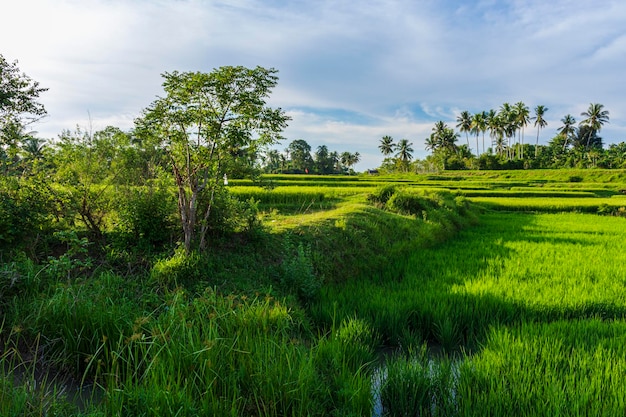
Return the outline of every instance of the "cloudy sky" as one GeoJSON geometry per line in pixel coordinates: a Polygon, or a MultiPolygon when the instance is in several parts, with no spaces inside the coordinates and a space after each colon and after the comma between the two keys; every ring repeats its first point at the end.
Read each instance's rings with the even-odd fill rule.
{"type": "MultiPolygon", "coordinates": [[[[413,141],[416,157],[425,158],[424,141],[438,119],[455,127],[457,115],[463,110],[474,112],[499,108],[502,103],[523,101],[532,109],[539,104],[547,106],[548,127],[541,132],[540,143],[545,143],[553,137],[564,115],[571,114],[579,121],[591,102],[604,104],[612,120],[600,132],[606,144],[626,141],[626,2],[622,0],[577,1],[573,0],[359,0],[16,0],[2,6],[0,17],[0,53],[9,61],[17,60],[20,69],[49,90],[40,97],[50,116],[32,128],[42,137],[54,138],[64,129],[92,126],[95,130],[111,125],[131,129],[134,118],[160,94],[163,71],[209,71],[223,65],[263,66],[278,69],[279,81],[269,104],[283,108],[292,118],[280,150],[292,140],[304,139],[314,148],[326,144],[330,150],[360,152],[362,160],[357,169],[377,168],[382,159],[377,147],[382,135],[413,141]]],[[[536,131],[529,127],[526,134],[535,139],[536,131]]]]}

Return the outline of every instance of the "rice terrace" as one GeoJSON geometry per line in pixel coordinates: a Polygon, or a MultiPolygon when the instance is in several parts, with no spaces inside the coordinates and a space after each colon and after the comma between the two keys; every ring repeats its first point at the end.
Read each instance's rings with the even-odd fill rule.
{"type": "Polygon", "coordinates": [[[161,258],[146,274],[123,269],[128,255],[112,251],[102,265],[89,265],[89,245],[76,236],[66,236],[67,251],[39,265],[23,255],[2,261],[2,384],[0,406],[3,415],[107,415],[373,415],[420,415],[463,416],[486,415],[621,415],[626,406],[623,376],[626,371],[626,269],[623,183],[626,171],[550,171],[489,171],[427,175],[329,177],[266,175],[261,186],[246,180],[231,180],[231,194],[257,201],[261,224],[231,247],[226,239],[215,251],[221,256],[161,258]],[[568,183],[573,174],[583,176],[582,182],[568,183]]]}
{"type": "Polygon", "coordinates": [[[0,372],[0,416],[460,416],[626,416],[626,155],[624,142],[605,149],[598,134],[609,113],[593,102],[579,128],[556,136],[548,146],[524,143],[521,124],[494,133],[493,147],[480,150],[477,129],[475,154],[441,121],[426,142],[433,155],[411,163],[412,143],[383,136],[379,148],[386,157],[378,170],[357,174],[358,151],[338,153],[320,145],[314,159],[305,140],[293,140],[283,154],[274,149],[289,118],[282,110],[267,107],[265,101],[277,82],[276,69],[223,67],[211,73],[164,73],[164,95],[145,108],[129,133],[113,126],[94,132],[79,128],[61,133],[56,141],[45,142],[23,128],[46,113],[37,96],[45,91],[0,55],[0,75],[12,81],[0,97],[0,372]]]}

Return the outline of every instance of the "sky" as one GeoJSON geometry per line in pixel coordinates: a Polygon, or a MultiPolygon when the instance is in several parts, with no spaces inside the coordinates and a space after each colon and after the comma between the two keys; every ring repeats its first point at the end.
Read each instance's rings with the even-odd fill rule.
{"type": "MultiPolygon", "coordinates": [[[[415,159],[428,156],[423,144],[438,119],[455,128],[460,111],[474,113],[498,108],[504,103],[524,102],[532,111],[538,105],[546,105],[548,126],[540,132],[539,144],[546,144],[556,133],[565,114],[572,114],[578,123],[591,103],[602,103],[610,114],[610,122],[599,132],[606,145],[626,141],[626,3],[622,0],[571,1],[561,0],[230,0],[22,0],[8,2],[0,8],[0,53],[10,62],[17,60],[19,69],[48,90],[39,97],[49,116],[31,127],[42,138],[56,138],[63,129],[101,129],[109,125],[127,130],[133,128],[133,120],[162,93],[162,73],[176,71],[209,71],[225,65],[261,66],[278,70],[279,81],[267,104],[282,108],[292,119],[283,133],[285,140],[276,147],[282,151],[292,140],[305,139],[314,149],[325,144],[330,151],[360,152],[361,162],[354,167],[359,171],[380,166],[383,158],[378,148],[382,135],[412,141],[415,159]]],[[[527,142],[535,143],[538,131],[530,124],[525,133],[527,142]]],[[[466,143],[463,134],[458,143],[466,143]]]]}

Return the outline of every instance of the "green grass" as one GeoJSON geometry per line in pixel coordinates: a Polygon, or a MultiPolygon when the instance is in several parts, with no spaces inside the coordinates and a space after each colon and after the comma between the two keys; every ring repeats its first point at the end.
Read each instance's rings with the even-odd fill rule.
{"type": "Polygon", "coordinates": [[[83,254],[61,253],[38,263],[22,254],[5,260],[0,269],[0,349],[0,415],[194,416],[199,415],[372,415],[374,376],[384,374],[379,393],[384,410],[395,416],[419,410],[423,416],[625,415],[626,394],[621,379],[625,370],[624,334],[626,319],[626,257],[622,249],[625,218],[582,213],[622,214],[626,199],[618,192],[624,185],[624,171],[543,171],[489,172],[484,171],[398,176],[266,176],[272,190],[234,179],[230,191],[241,198],[260,201],[262,227],[250,232],[213,237],[211,252],[184,257],[180,251],[134,261],[113,248],[106,258],[87,261],[83,254]],[[52,374],[97,390],[80,406],[52,374]],[[376,354],[391,348],[398,354],[386,358],[387,370],[376,372],[376,354]],[[394,184],[388,196],[379,187],[394,184]],[[483,207],[479,217],[470,200],[483,207]]]}

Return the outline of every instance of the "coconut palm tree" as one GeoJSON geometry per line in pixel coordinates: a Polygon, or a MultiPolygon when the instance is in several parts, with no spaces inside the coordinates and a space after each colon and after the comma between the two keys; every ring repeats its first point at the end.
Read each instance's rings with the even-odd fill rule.
{"type": "Polygon", "coordinates": [[[472,123],[472,118],[471,114],[467,111],[463,111],[457,118],[457,123],[456,127],[460,130],[459,131],[466,134],[467,145],[469,149],[469,132],[471,131],[472,123]]]}
{"type": "Polygon", "coordinates": [[[568,114],[561,119],[563,126],[556,130],[564,137],[564,141],[563,150],[565,150],[567,146],[570,137],[575,134],[576,130],[575,126],[576,120],[572,115],[568,114]]]}
{"type": "Polygon", "coordinates": [[[408,170],[408,165],[409,161],[413,159],[412,152],[414,152],[412,146],[413,144],[406,139],[401,139],[398,143],[395,148],[397,152],[395,156],[399,161],[401,161],[405,169],[408,170]]]}
{"type": "Polygon", "coordinates": [[[591,128],[587,139],[587,147],[588,147],[591,136],[599,132],[604,124],[609,122],[609,114],[608,110],[603,110],[604,105],[597,103],[591,103],[587,111],[581,113],[581,116],[586,116],[586,119],[582,120],[580,124],[588,126],[591,128]]]}
{"type": "Polygon", "coordinates": [[[530,120],[530,111],[528,107],[524,103],[520,101],[514,105],[516,126],[519,131],[519,135],[518,135],[520,146],[520,150],[519,154],[520,160],[524,158],[523,152],[524,138],[524,131],[530,120]]]}
{"type": "Polygon", "coordinates": [[[38,138],[32,136],[28,136],[22,140],[22,144],[21,148],[24,153],[27,159],[41,159],[43,156],[43,151],[46,145],[46,140],[38,138]]]}
{"type": "Polygon", "coordinates": [[[538,142],[539,134],[541,129],[547,126],[547,122],[544,117],[545,112],[549,109],[543,105],[537,105],[535,108],[534,126],[537,127],[537,134],[535,152],[535,159],[538,155],[538,142]]]}
{"type": "Polygon", "coordinates": [[[489,130],[489,135],[491,139],[492,143],[492,147],[494,142],[497,135],[497,126],[498,122],[497,113],[494,109],[490,109],[486,114],[485,119],[486,117],[486,129],[489,130]]]}
{"type": "Polygon", "coordinates": [[[481,113],[477,113],[472,116],[471,121],[471,132],[476,135],[476,143],[477,147],[476,152],[476,156],[478,157],[480,153],[479,143],[478,141],[479,135],[482,130],[482,126],[484,125],[483,115],[482,111],[481,113]]]}
{"type": "Polygon", "coordinates": [[[378,147],[383,155],[387,156],[393,153],[395,147],[393,142],[393,138],[391,136],[385,135],[387,136],[383,136],[378,147]]]}

